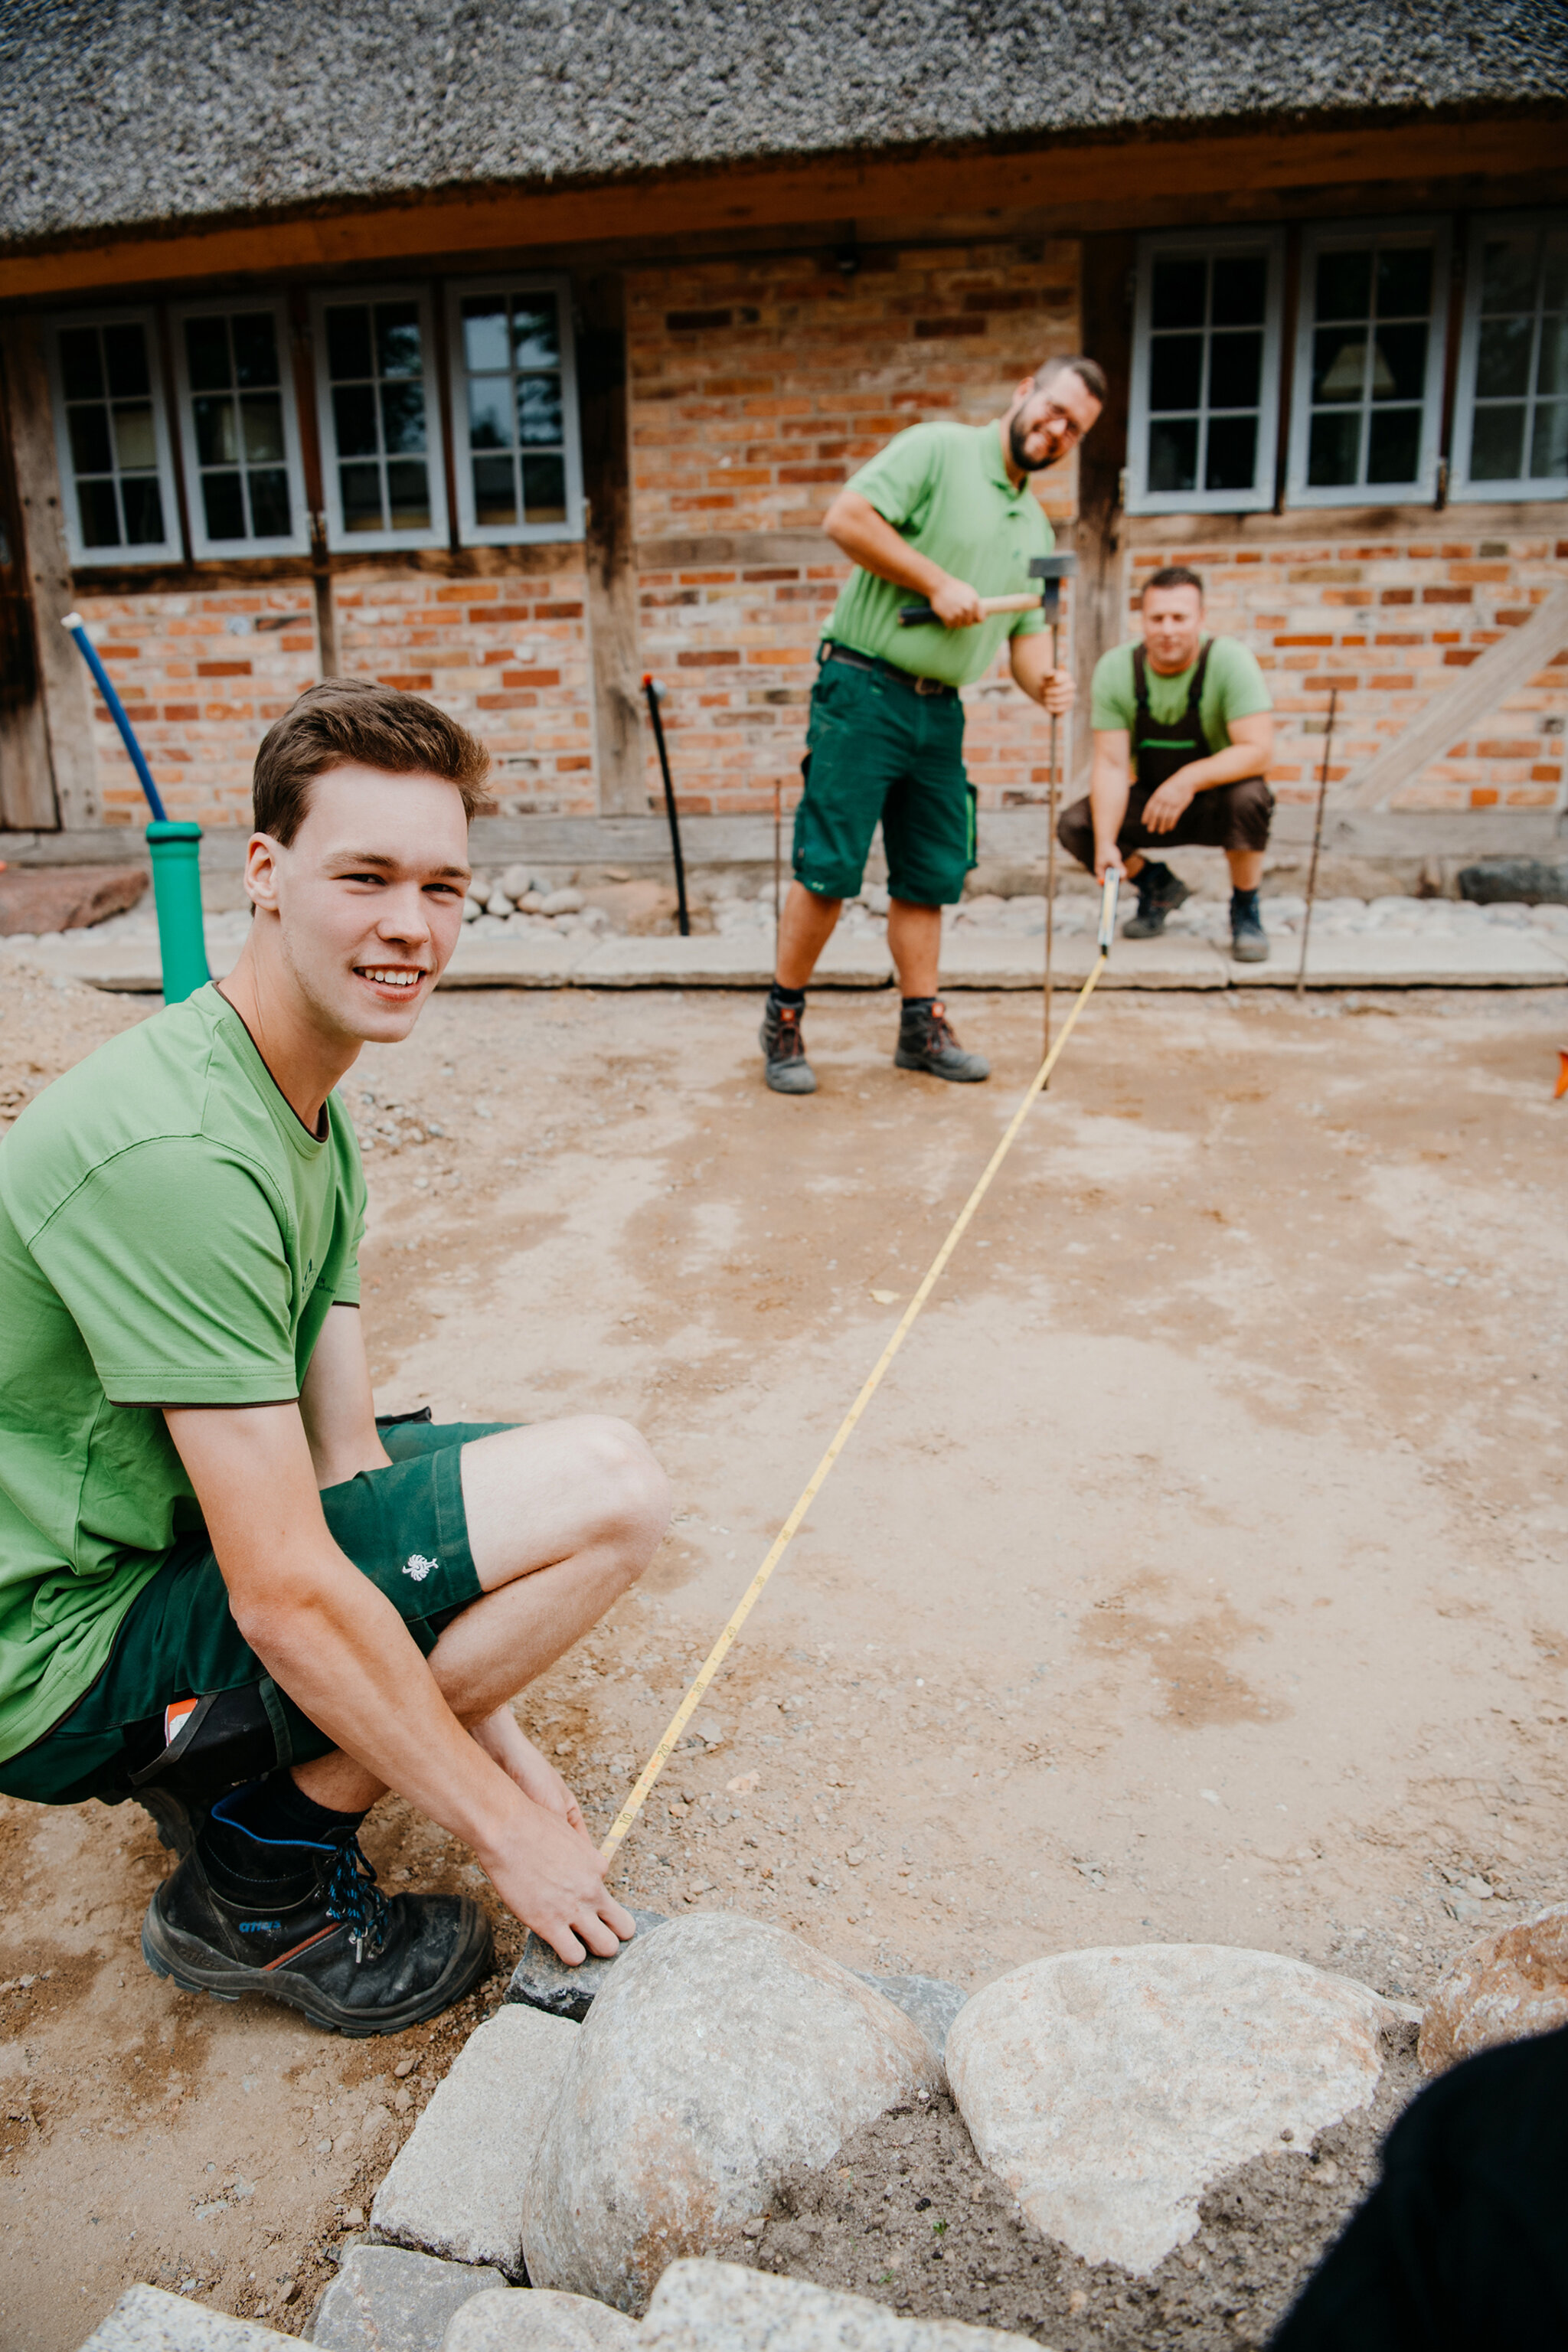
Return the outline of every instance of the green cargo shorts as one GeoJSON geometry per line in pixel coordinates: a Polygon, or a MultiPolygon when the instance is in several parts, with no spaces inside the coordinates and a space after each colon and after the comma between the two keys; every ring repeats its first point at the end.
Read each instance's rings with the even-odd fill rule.
{"type": "Polygon", "coordinates": [[[837,899],[858,894],[877,822],[881,821],[891,896],[915,905],[955,904],[975,860],[975,797],[963,764],[963,709],[958,696],[925,696],[885,675],[835,659],[823,665],[813,689],[804,776],[806,789],[795,818],[793,871],[804,887],[817,896],[837,899]]]}
{"type": "MultiPolygon", "coordinates": [[[[36,1802],[120,1801],[134,1793],[137,1774],[153,1769],[165,1750],[165,1708],[176,1701],[223,1694],[226,1735],[214,1753],[217,1788],[328,1753],[334,1744],[273,1681],[235,1624],[224,1580],[204,1530],[177,1543],[131,1605],[103,1670],[68,1714],[32,1746],[0,1764],[0,1791],[36,1802]]],[[[428,1655],[444,1627],[481,1593],[468,1547],[461,1489],[460,1455],[463,1444],[511,1425],[398,1422],[379,1429],[392,1464],[321,1492],[327,1528],[346,1555],[397,1607],[421,1653],[428,1655]]]]}

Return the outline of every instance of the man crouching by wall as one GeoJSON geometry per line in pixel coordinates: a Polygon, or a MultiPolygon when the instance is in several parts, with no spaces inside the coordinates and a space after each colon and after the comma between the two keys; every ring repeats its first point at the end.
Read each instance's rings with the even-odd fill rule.
{"type": "Polygon", "coordinates": [[[314,687],[269,730],[258,755],[246,878],[254,923],[234,972],[101,1047],[29,1105],[0,1149],[0,1790],[44,1804],[140,1797],[182,1858],[151,1901],[142,1937],[148,1964],[186,1989],[263,1993],[347,2033],[395,2032],[456,2002],[489,1965],[489,1927],[473,1901],[434,1894],[382,1895],[357,1840],[365,1815],[389,1787],[473,1849],[508,1907],[572,1963],[632,1935],[565,1782],[520,1730],[507,1702],[585,1633],[648,1563],[668,1516],[667,1482],[637,1433],[591,1415],[531,1427],[376,1423],[358,1303],[365,1190],[353,1128],[333,1092],[365,1045],[406,1039],[460,936],[469,818],[484,805],[485,750],[429,703],[346,679],[314,687]]]}

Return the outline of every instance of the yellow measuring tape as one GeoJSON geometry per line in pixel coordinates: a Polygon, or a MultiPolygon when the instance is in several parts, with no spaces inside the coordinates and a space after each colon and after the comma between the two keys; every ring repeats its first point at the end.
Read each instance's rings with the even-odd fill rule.
{"type": "Polygon", "coordinates": [[[1044,1087],[1104,969],[1114,928],[1117,877],[1107,877],[1097,958],[1062,1029],[881,1354],[778,1534],[767,1556],[712,1647],[610,1830],[600,1852],[607,1865],[626,1835],[693,1714],[936,1285],[1021,1129],[1028,1110],[1044,1087]]]}

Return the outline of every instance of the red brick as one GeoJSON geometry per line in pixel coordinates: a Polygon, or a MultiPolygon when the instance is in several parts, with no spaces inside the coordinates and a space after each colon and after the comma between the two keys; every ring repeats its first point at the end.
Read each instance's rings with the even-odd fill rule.
{"type": "Polygon", "coordinates": [[[503,687],[509,688],[554,687],[560,683],[560,673],[558,669],[533,668],[503,672],[501,682],[503,687]]]}
{"type": "Polygon", "coordinates": [[[1427,585],[1421,591],[1421,603],[1426,605],[1447,604],[1468,604],[1473,602],[1473,591],[1468,587],[1427,585]]]}
{"type": "Polygon", "coordinates": [[[677,655],[679,667],[715,667],[739,665],[740,654],[732,649],[715,649],[703,650],[683,650],[677,655]]]}
{"type": "Polygon", "coordinates": [[[252,663],[246,660],[197,662],[196,675],[203,677],[247,677],[252,674],[252,663]]]}
{"type": "Polygon", "coordinates": [[[946,318],[915,320],[912,330],[914,339],[925,341],[961,338],[983,335],[986,332],[986,320],[982,317],[963,315],[946,318]]]}
{"type": "Polygon", "coordinates": [[[1476,808],[1498,805],[1500,796],[1497,788],[1477,786],[1471,789],[1469,795],[1469,805],[1476,808]]]}

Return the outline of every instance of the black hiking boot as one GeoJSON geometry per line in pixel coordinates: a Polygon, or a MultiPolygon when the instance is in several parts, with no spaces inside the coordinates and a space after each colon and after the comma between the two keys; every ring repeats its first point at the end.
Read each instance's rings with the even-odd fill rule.
{"type": "Polygon", "coordinates": [[[1269,941],[1262,925],[1258,892],[1233,889],[1230,912],[1233,959],[1243,961],[1260,962],[1268,960],[1270,953],[1269,941]]]}
{"type": "Polygon", "coordinates": [[[943,1001],[939,999],[909,1001],[902,1005],[899,1038],[894,1058],[896,1067],[922,1071],[956,1083],[977,1083],[988,1079],[991,1066],[984,1057],[961,1048],[947,1017],[943,1001]]]}
{"type": "Polygon", "coordinates": [[[779,1005],[769,996],[758,1037],[765,1060],[764,1078],[769,1089],[789,1095],[806,1095],[816,1091],[816,1078],[806,1058],[802,1030],[803,1008],[779,1005]]]}
{"type": "Polygon", "coordinates": [[[468,1991],[490,1964],[492,1936],[484,1915],[469,1898],[438,1895],[383,1895],[355,1836],[329,1844],[289,1846],[303,1866],[296,1879],[278,1882],[294,1899],[272,1904],[229,1900],[212,1885],[200,1851],[191,1852],[152,1898],[142,1928],[142,1949],[151,1969],[187,1990],[205,1990],[227,2001],[251,1991],[298,2009],[314,2022],[354,2038],[397,2032],[447,2010],[468,1991]]]}
{"type": "Polygon", "coordinates": [[[1193,893],[1167,866],[1158,862],[1146,862],[1134,880],[1138,894],[1138,913],[1125,925],[1123,936],[1131,940],[1151,939],[1162,935],[1168,916],[1181,907],[1193,893]]]}

